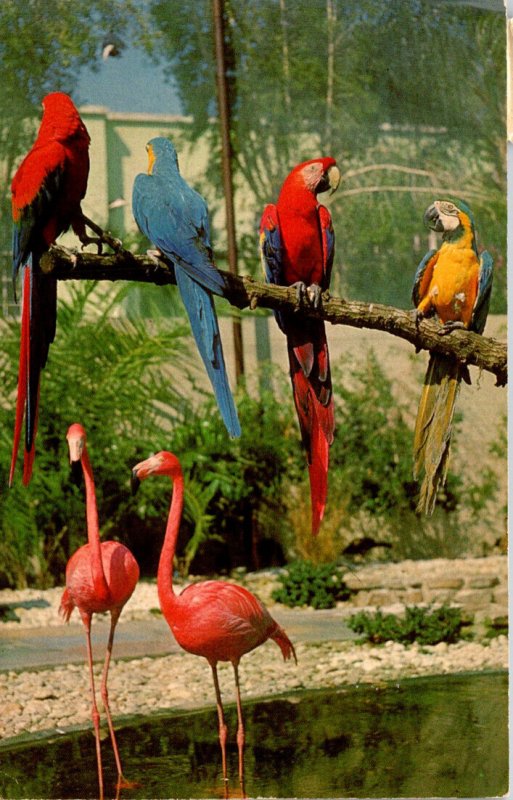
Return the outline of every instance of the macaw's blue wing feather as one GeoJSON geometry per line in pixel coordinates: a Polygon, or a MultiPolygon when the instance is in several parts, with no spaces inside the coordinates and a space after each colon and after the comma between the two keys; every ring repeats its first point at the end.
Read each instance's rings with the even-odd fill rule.
{"type": "Polygon", "coordinates": [[[179,173],[177,154],[171,142],[161,137],[157,137],[148,143],[149,173],[137,175],[134,183],[132,203],[134,216],[139,227],[146,236],[174,265],[176,281],[189,318],[196,343],[213,387],[218,405],[229,434],[234,437],[240,436],[241,431],[226,372],[218,323],[212,293],[223,295],[225,287],[224,279],[215,266],[211,248],[207,206],[205,200],[182,179],[179,173]]]}
{"type": "Polygon", "coordinates": [[[493,259],[491,255],[488,251],[483,251],[480,257],[480,267],[478,285],[478,292],[472,315],[470,329],[481,334],[485,326],[489,308],[493,276],[493,259]]]}
{"type": "MultiPolygon", "coordinates": [[[[261,219],[259,244],[261,261],[266,282],[278,285],[286,285],[283,275],[282,254],[282,245],[277,210],[275,204],[268,204],[265,208],[261,219]]],[[[283,332],[286,333],[286,314],[275,309],[273,312],[278,325],[283,332]]]]}
{"type": "Polygon", "coordinates": [[[149,175],[139,174],[135,180],[133,190],[133,209],[134,217],[141,230],[158,249],[174,263],[181,267],[189,276],[214,293],[223,296],[225,288],[224,279],[213,263],[209,237],[208,216],[205,204],[200,195],[189,187],[178,173],[170,178],[157,175],[149,175]]]}
{"type": "Polygon", "coordinates": [[[282,267],[282,259],[281,250],[282,246],[276,205],[268,204],[265,208],[261,219],[260,232],[260,252],[262,265],[266,281],[278,285],[284,285],[282,267]]]}
{"type": "Polygon", "coordinates": [[[221,414],[229,434],[233,437],[239,437],[241,433],[240,426],[229,384],[224,361],[218,322],[213,299],[210,293],[189,276],[185,271],[178,266],[175,271],[179,290],[190,320],[192,331],[199,351],[212,385],[221,414]]]}
{"type": "Polygon", "coordinates": [[[432,270],[438,256],[438,250],[432,249],[426,253],[417,268],[412,289],[412,298],[414,306],[417,307],[424,296],[431,280],[432,270]]]}
{"type": "Polygon", "coordinates": [[[323,291],[328,289],[330,285],[332,268],[334,259],[335,245],[335,236],[330,213],[324,206],[319,205],[319,218],[321,230],[323,252],[324,272],[322,286],[323,291]]]}

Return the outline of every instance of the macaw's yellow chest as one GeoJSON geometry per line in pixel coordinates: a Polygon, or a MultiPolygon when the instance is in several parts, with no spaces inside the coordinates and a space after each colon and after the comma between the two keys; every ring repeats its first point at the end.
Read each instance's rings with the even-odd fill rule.
{"type": "Polygon", "coordinates": [[[449,244],[444,244],[440,249],[438,258],[434,267],[428,293],[430,300],[442,322],[453,321],[461,321],[468,327],[471,321],[473,308],[477,297],[479,274],[479,261],[473,249],[459,247],[449,244]]]}

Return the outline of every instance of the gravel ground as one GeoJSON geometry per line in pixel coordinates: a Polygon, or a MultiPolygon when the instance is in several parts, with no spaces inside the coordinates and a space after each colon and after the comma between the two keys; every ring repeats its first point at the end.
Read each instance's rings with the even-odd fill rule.
{"type": "MultiPolygon", "coordinates": [[[[260,697],[291,690],[323,688],[398,680],[405,677],[453,673],[464,671],[506,669],[508,664],[508,639],[500,636],[488,642],[464,642],[421,647],[416,644],[408,646],[390,642],[380,647],[346,641],[317,644],[297,643],[298,666],[291,662],[283,663],[280,652],[273,642],[268,642],[243,658],[240,669],[243,697],[260,697]]],[[[63,731],[77,725],[90,726],[88,675],[85,664],[33,671],[11,671],[0,673],[0,739],[7,746],[12,738],[40,731],[63,731]]],[[[214,695],[209,666],[205,660],[186,653],[180,653],[162,657],[112,661],[109,679],[109,697],[114,716],[139,714],[144,715],[168,709],[186,709],[214,704],[214,695]]],[[[62,589],[44,591],[0,591],[0,604],[14,604],[18,621],[0,623],[7,629],[38,628],[62,623],[57,611],[62,589]]],[[[158,604],[155,584],[142,582],[123,611],[120,622],[136,619],[143,621],[158,604]]],[[[228,703],[234,699],[231,665],[222,664],[219,671],[222,691],[228,703]]],[[[265,587],[260,584],[258,594],[268,603],[272,579],[265,587]]],[[[99,663],[95,669],[99,679],[102,667],[99,663]]],[[[348,613],[341,608],[341,617],[348,613]]]]}

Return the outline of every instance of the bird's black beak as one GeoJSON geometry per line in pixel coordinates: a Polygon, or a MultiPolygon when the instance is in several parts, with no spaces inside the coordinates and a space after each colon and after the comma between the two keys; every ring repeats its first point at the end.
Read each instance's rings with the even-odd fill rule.
{"type": "Polygon", "coordinates": [[[141,482],[139,478],[136,470],[134,469],[132,472],[131,476],[131,480],[130,482],[132,495],[135,495],[139,487],[140,483],[141,482]]]}
{"type": "Polygon", "coordinates": [[[73,483],[77,486],[81,486],[82,472],[83,474],[82,466],[80,461],[71,461],[70,463],[71,479],[73,483]]]}
{"type": "Polygon", "coordinates": [[[444,228],[443,223],[440,217],[439,211],[436,205],[432,203],[426,210],[424,214],[424,224],[431,229],[437,232],[443,232],[444,228]]]}

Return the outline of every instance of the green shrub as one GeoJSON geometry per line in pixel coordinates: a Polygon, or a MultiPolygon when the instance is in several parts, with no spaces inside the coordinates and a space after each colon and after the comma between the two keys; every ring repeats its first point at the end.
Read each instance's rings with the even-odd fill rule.
{"type": "Polygon", "coordinates": [[[273,591],[272,595],[273,599],[290,607],[309,605],[316,609],[325,609],[334,607],[337,601],[347,599],[349,592],[340,574],[339,568],[334,564],[316,565],[308,561],[298,561],[290,564],[284,573],[279,576],[281,587],[273,591]]]}
{"type": "Polygon", "coordinates": [[[377,644],[381,644],[387,641],[396,641],[404,644],[411,643],[415,641],[422,645],[433,645],[441,642],[454,643],[461,637],[462,619],[461,610],[445,604],[439,608],[423,607],[416,606],[406,607],[404,617],[391,614],[384,614],[380,611],[370,613],[362,611],[355,614],[349,619],[348,625],[352,631],[363,634],[368,641],[377,644]]]}
{"type": "MultiPolygon", "coordinates": [[[[71,422],[81,422],[86,429],[97,490],[101,531],[109,538],[117,538],[133,548],[133,523],[138,511],[129,490],[130,471],[135,462],[155,449],[163,430],[184,414],[185,398],[168,373],[170,366],[187,374],[187,329],[178,319],[148,326],[123,318],[113,318],[113,308],[118,307],[125,290],[123,286],[108,292],[90,282],[76,285],[74,281],[59,304],[57,334],[42,375],[39,422],[33,478],[28,488],[21,485],[21,451],[13,487],[7,489],[14,417],[14,390],[17,378],[20,324],[10,319],[3,322],[0,362],[3,378],[0,394],[0,584],[21,587],[28,585],[49,586],[63,580],[66,561],[74,550],[86,541],[83,484],[77,487],[71,479],[65,435],[71,422]]],[[[154,498],[163,493],[160,486],[152,490],[154,498]]]]}
{"type": "Polygon", "coordinates": [[[262,535],[280,539],[282,483],[295,478],[304,468],[289,392],[266,393],[256,400],[241,387],[236,398],[243,432],[240,439],[229,439],[210,390],[197,386],[189,353],[194,346],[189,326],[177,317],[147,321],[112,315],[121,302],[127,287],[107,293],[92,282],[70,286],[58,309],[58,329],[41,382],[41,398],[36,462],[30,487],[21,486],[19,465],[12,490],[6,491],[11,448],[19,345],[19,322],[5,320],[3,324],[0,363],[4,380],[0,389],[0,497],[0,586],[50,586],[63,581],[67,558],[86,540],[83,485],[75,486],[71,480],[65,433],[72,422],[80,421],[86,429],[96,484],[101,531],[105,537],[119,539],[132,549],[144,575],[155,575],[172,490],[169,481],[147,481],[134,498],[129,492],[130,468],[151,452],[169,448],[179,456],[185,474],[185,505],[177,551],[180,566],[186,574],[190,565],[199,571],[220,568],[227,570],[241,564],[254,566],[252,549],[262,535]]]}

